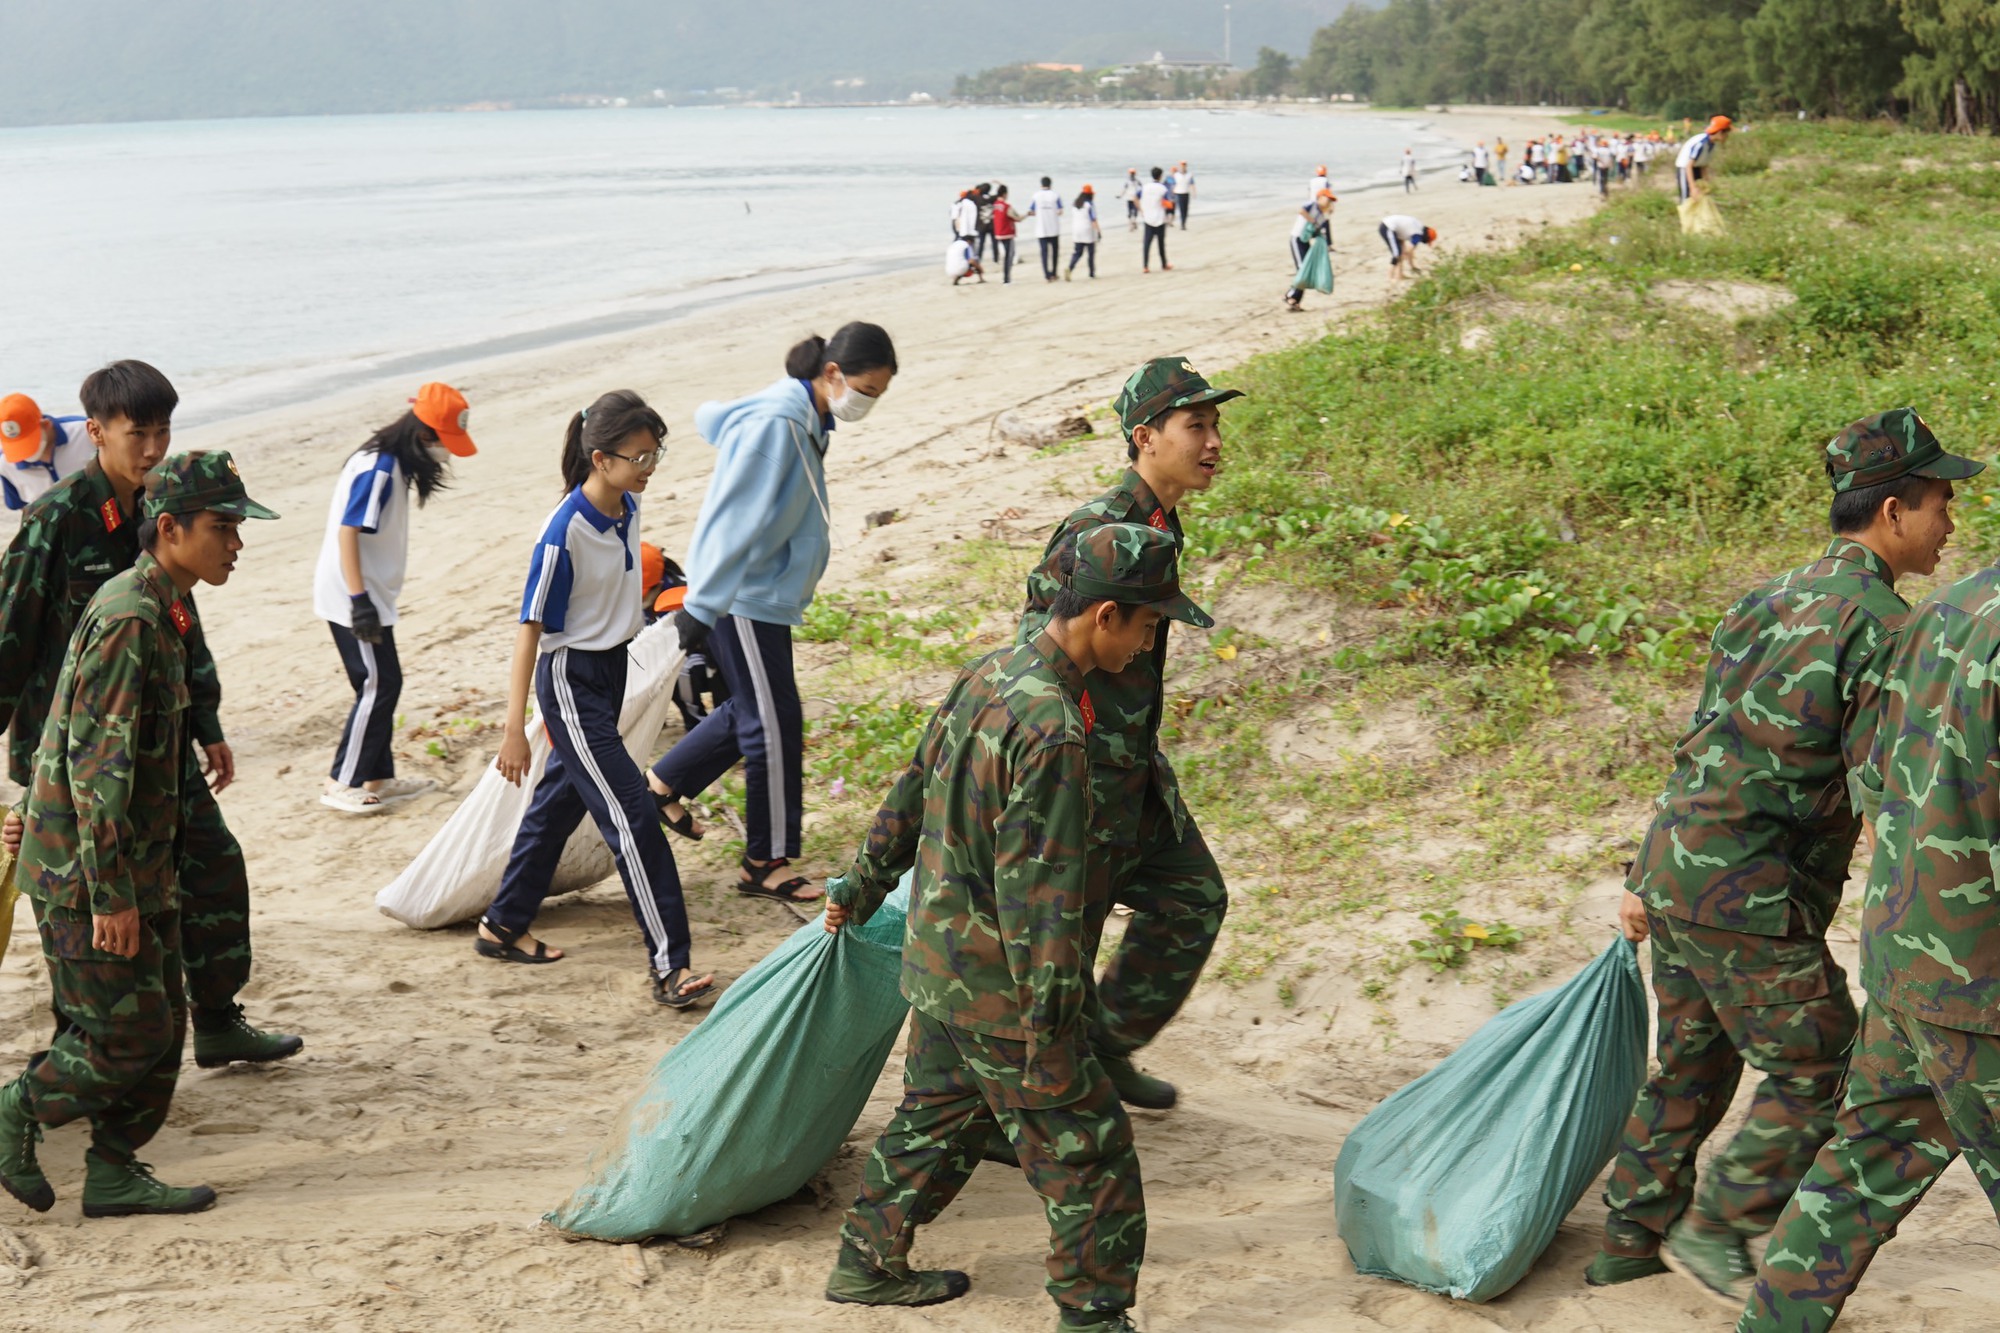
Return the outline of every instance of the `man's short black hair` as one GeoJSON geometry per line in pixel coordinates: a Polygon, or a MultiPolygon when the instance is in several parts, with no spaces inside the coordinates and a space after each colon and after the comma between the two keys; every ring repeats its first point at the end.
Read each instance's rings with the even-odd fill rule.
{"type": "Polygon", "coordinates": [[[1907,474],[1901,477],[1870,486],[1857,487],[1834,495],[1830,509],[1830,527],[1835,534],[1861,533],[1871,526],[1885,501],[1894,497],[1911,509],[1920,509],[1935,479],[1907,474]]]}
{"type": "Polygon", "coordinates": [[[122,360],[111,363],[88,376],[81,386],[80,399],[88,416],[103,425],[123,416],[135,426],[148,427],[169,424],[178,402],[177,392],[161,372],[149,364],[135,360],[122,360]]]}
{"type": "MultiPolygon", "coordinates": [[[[1179,408],[1169,407],[1146,421],[1139,424],[1157,432],[1162,429],[1166,420],[1179,408]]],[[[1132,433],[1128,433],[1128,461],[1136,462],[1139,453],[1134,436],[1138,427],[1134,426],[1132,433]]]]}

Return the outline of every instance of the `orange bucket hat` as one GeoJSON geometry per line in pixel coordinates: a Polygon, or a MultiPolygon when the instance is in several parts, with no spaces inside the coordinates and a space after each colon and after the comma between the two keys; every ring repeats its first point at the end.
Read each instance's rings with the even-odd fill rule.
{"type": "Polygon", "coordinates": [[[0,449],[8,463],[24,462],[38,455],[43,447],[42,414],[37,404],[26,394],[14,393],[0,400],[0,449]]]}
{"type": "Polygon", "coordinates": [[[1707,127],[1707,133],[1711,134],[1730,131],[1733,127],[1733,123],[1729,117],[1721,115],[1717,115],[1712,118],[1707,127]]]}
{"type": "Polygon", "coordinates": [[[421,422],[436,432],[442,445],[456,457],[470,457],[478,451],[467,431],[469,412],[467,402],[463,395],[453,387],[439,382],[430,382],[421,386],[416,397],[412,400],[414,413],[421,422]]]}

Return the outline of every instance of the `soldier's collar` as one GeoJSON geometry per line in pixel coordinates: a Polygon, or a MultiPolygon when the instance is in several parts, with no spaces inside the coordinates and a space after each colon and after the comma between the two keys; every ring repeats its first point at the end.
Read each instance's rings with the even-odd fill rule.
{"type": "Polygon", "coordinates": [[[1128,467],[1118,489],[1130,500],[1129,517],[1131,521],[1147,524],[1164,531],[1171,531],[1171,516],[1136,468],[1128,467]]]}
{"type": "Polygon", "coordinates": [[[1836,536],[1830,542],[1822,558],[1844,560],[1856,563],[1886,581],[1893,583],[1893,572],[1881,556],[1864,544],[1849,537],[1836,536]]]}
{"type": "Polygon", "coordinates": [[[1044,628],[1031,642],[1034,647],[1060,678],[1074,702],[1080,702],[1085,693],[1084,677],[1077,665],[1044,628]]]}
{"type": "Polygon", "coordinates": [[[134,567],[143,585],[164,606],[170,607],[182,601],[183,595],[157,559],[149,552],[142,551],[134,567]]]}

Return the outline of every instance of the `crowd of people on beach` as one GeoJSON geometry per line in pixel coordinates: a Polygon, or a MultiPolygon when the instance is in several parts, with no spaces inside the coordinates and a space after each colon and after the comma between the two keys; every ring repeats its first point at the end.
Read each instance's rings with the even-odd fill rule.
{"type": "MultiPolygon", "coordinates": [[[[1023,228],[1030,229],[1038,244],[1041,273],[1045,282],[1072,281],[1080,263],[1091,280],[1097,276],[1097,250],[1104,232],[1095,186],[1086,182],[1067,203],[1050,176],[1041,176],[1023,211],[1010,196],[1009,185],[983,182],[961,191],[951,208],[949,222],[951,236],[946,255],[946,273],[955,287],[968,278],[983,284],[988,262],[999,265],[1002,284],[1011,284],[1018,236],[1023,228]],[[1072,247],[1066,267],[1061,260],[1065,237],[1072,247]]],[[[1176,217],[1185,230],[1195,194],[1195,176],[1184,160],[1171,168],[1152,167],[1142,179],[1140,169],[1129,167],[1114,199],[1124,204],[1129,231],[1142,232],[1142,272],[1151,273],[1155,249],[1162,271],[1171,271],[1166,249],[1166,232],[1176,217]]]]}
{"type": "MultiPolygon", "coordinates": [[[[632,908],[654,1003],[684,1012],[717,986],[697,968],[672,842],[708,833],[692,803],[741,762],[745,797],[737,892],[789,907],[823,905],[825,931],[866,923],[902,877],[914,873],[900,982],[912,1008],[903,1097],[867,1158],[824,1291],[835,1302],[914,1308],[965,1296],[965,1272],[914,1267],[910,1247],[985,1159],[1018,1167],[1045,1204],[1057,1327],[1128,1333],[1148,1231],[1138,1155],[1125,1107],[1173,1108],[1178,1090],[1134,1063],[1188,1000],[1228,913],[1226,883],[1161,749],[1169,626],[1214,624],[1180,588],[1181,503],[1212,486],[1223,458],[1222,406],[1237,397],[1176,355],[1145,361],[1115,397],[1126,469],[1058,525],[1024,578],[1014,642],[962,667],[847,868],[821,890],[801,873],[804,725],[792,641],[828,564],[832,515],[824,461],[838,430],[869,418],[900,374],[896,346],[881,326],[857,321],[791,346],[773,384],[696,410],[696,430],[718,452],[675,599],[654,600],[666,563],[641,540],[642,502],[668,448],[663,415],[632,390],[601,392],[551,433],[549,480],[560,497],[528,545],[496,769],[516,784],[530,771],[529,700],[551,750],[473,943],[478,956],[506,965],[553,966],[565,953],[532,933],[563,845],[587,815],[605,839],[632,908]],[[635,763],[618,731],[629,645],[654,613],[720,678],[714,701],[653,765],[635,763]],[[1112,910],[1130,912],[1121,941],[1098,960],[1112,910]]],[[[1831,541],[1819,558],[1748,591],[1716,626],[1699,702],[1628,878],[1618,925],[1652,950],[1659,1045],[1611,1170],[1603,1246],[1583,1280],[1600,1288],[1674,1270],[1741,1315],[1740,1333],[1828,1329],[1881,1246],[1955,1156],[1967,1155],[1991,1195],[2000,1176],[2000,911],[1985,850],[2000,845],[2000,568],[1983,568],[1911,608],[1897,583],[1937,569],[1955,488],[1986,465],[1950,452],[1907,406],[1855,420],[1814,454],[1830,488],[1831,541]],[[1861,917],[1863,1010],[1826,944],[1865,820],[1877,835],[1861,917]],[[1747,1064],[1764,1076],[1745,1128],[1697,1173],[1747,1064]]],[[[236,1000],[253,967],[247,870],[214,797],[234,779],[215,661],[193,593],[230,580],[250,521],[271,520],[227,451],[169,451],[178,391],[153,365],[122,359],[84,378],[81,416],[51,417],[21,393],[0,400],[0,444],[23,519],[0,561],[0,718],[21,803],[5,816],[0,923],[11,919],[13,889],[30,899],[49,980],[53,1036],[0,1091],[0,1188],[39,1213],[56,1201],[38,1154],[43,1131],[87,1120],[85,1217],[192,1213],[216,1202],[211,1187],[162,1183],[137,1155],[167,1121],[191,1022],[198,1066],[272,1062],[301,1051],[301,1037],[257,1029],[236,1000]]],[[[309,585],[354,694],[321,794],[343,816],[380,815],[415,790],[397,776],[387,726],[403,685],[395,643],[411,518],[476,454],[464,394],[434,381],[340,464],[309,585]]],[[[1326,241],[1334,194],[1321,167],[1291,237],[1326,241]]],[[[1437,234],[1414,217],[1381,222],[1393,270],[1437,234]]],[[[1689,190],[1732,127],[1720,116],[1680,150],[1689,190]]],[[[1070,209],[1045,178],[1027,217],[1070,209]]]]}

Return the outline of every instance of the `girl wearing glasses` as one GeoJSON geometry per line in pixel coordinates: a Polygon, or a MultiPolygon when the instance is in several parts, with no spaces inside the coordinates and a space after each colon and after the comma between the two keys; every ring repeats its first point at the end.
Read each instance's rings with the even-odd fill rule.
{"type": "Polygon", "coordinates": [[[837,422],[859,422],[887,390],[898,368],[893,344],[883,328],[855,321],[840,328],[830,340],[812,336],[794,346],[786,358],[785,377],[750,398],[701,405],[695,416],[697,429],[719,454],[689,546],[687,597],[675,621],[683,648],[701,647],[723,676],[731,694],[654,766],[648,780],[662,821],[682,837],[699,838],[703,833],[682,802],[701,793],[741,759],[745,764],[746,844],[736,889],[747,896],[805,905],[822,893],[790,868],[801,852],[803,722],[793,664],[792,627],[800,624],[828,561],[830,517],[823,460],[837,422]]]}
{"type": "Polygon", "coordinates": [[[636,393],[618,390],[600,397],[570,420],[560,462],[566,494],[547,520],[531,556],[511,674],[509,705],[496,767],[516,785],[530,763],[525,721],[530,680],[552,750],[520,827],[498,892],[480,922],[475,948],[482,956],[512,963],[551,964],[565,955],[528,933],[547,893],[563,846],[586,812],[592,817],[612,852],[647,948],[654,1000],[683,1009],[714,988],[712,977],[692,975],[690,935],[676,865],[639,769],[625,749],[618,726],[627,669],[626,645],[643,624],[638,500],[662,455],[666,424],[636,393]]]}

